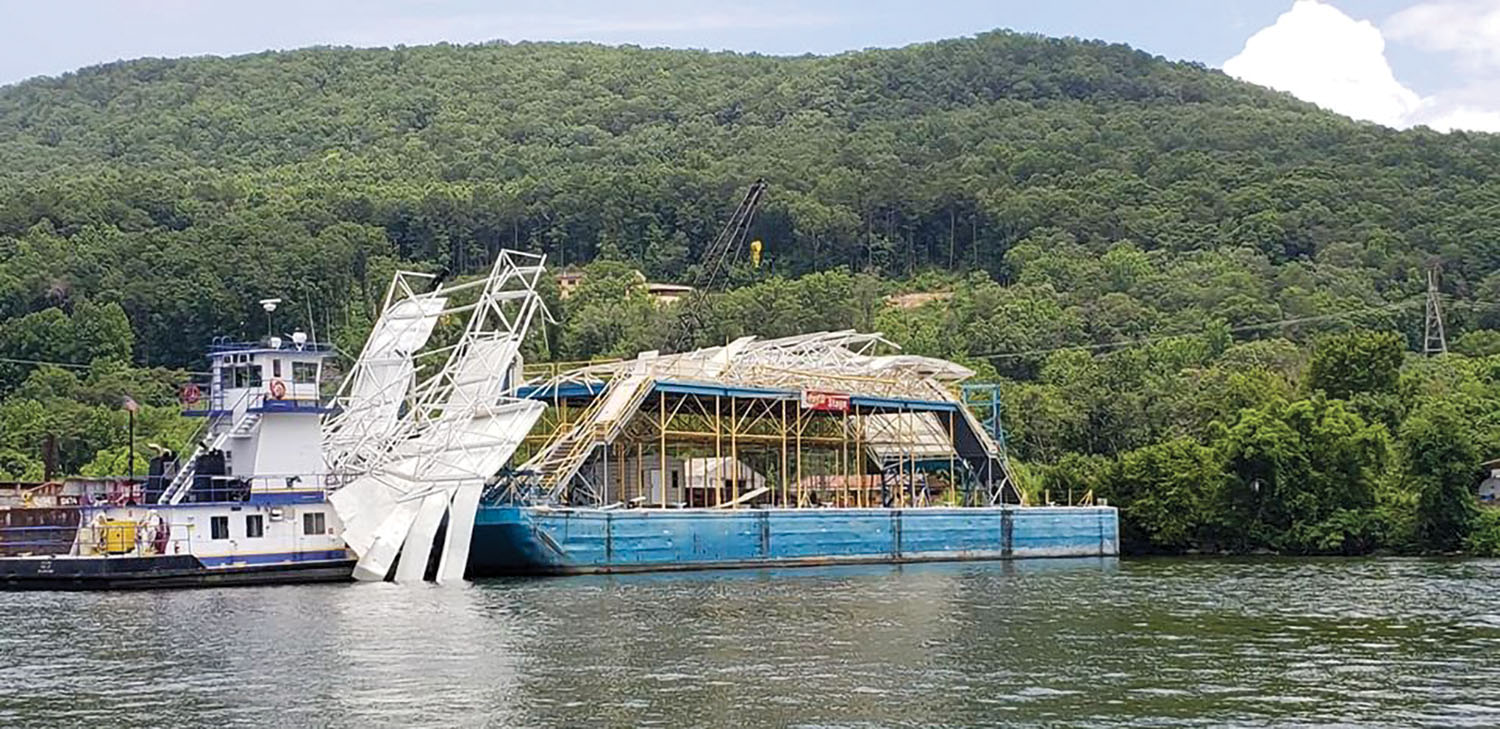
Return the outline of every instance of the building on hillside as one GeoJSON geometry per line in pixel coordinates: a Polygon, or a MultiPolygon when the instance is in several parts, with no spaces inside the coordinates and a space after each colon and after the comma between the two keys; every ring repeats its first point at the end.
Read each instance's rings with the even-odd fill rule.
{"type": "Polygon", "coordinates": [[[1481,467],[1488,472],[1488,476],[1481,482],[1478,488],[1477,497],[1481,505],[1492,506],[1500,506],[1500,457],[1486,462],[1481,467]]]}
{"type": "Polygon", "coordinates": [[[892,294],[885,297],[886,304],[896,309],[914,309],[931,302],[940,302],[950,300],[954,294],[950,291],[943,291],[939,292],[913,292],[892,294]]]}
{"type": "Polygon", "coordinates": [[[573,292],[577,289],[583,278],[583,272],[579,270],[564,270],[556,275],[556,281],[558,285],[560,298],[565,299],[569,298],[573,292]]]}
{"type": "Polygon", "coordinates": [[[675,303],[691,294],[694,290],[693,286],[665,283],[659,283],[647,282],[646,287],[648,293],[656,304],[663,305],[675,303]]]}
{"type": "MultiPolygon", "coordinates": [[[[681,300],[694,291],[692,286],[677,284],[648,281],[644,274],[638,270],[633,273],[637,281],[644,286],[646,291],[656,304],[661,305],[671,304],[681,300]]],[[[555,275],[560,297],[567,300],[581,284],[586,274],[581,270],[567,270],[555,275]]]]}

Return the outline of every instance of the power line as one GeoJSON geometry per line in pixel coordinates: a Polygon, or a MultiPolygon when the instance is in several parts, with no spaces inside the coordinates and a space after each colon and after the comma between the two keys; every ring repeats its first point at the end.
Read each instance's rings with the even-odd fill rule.
{"type": "Polygon", "coordinates": [[[14,358],[0,357],[0,362],[27,365],[42,365],[85,370],[90,369],[90,365],[82,365],[74,363],[68,363],[14,358]]]}
{"type": "MultiPolygon", "coordinates": [[[[8,363],[25,365],[46,366],[82,370],[88,370],[92,369],[92,365],[64,362],[28,359],[4,357],[0,357],[0,363],[8,363]]],[[[183,370],[185,373],[195,375],[207,375],[212,373],[206,372],[183,370]]],[[[152,369],[150,368],[138,368],[131,366],[132,369],[152,369]]]]}
{"type": "MultiPolygon", "coordinates": [[[[1154,343],[1183,336],[1203,333],[1199,330],[1159,335],[1131,340],[1030,350],[1019,352],[997,352],[969,355],[989,359],[1009,359],[1065,351],[1089,351],[1154,343]]],[[[1360,310],[1288,319],[1232,327],[1227,331],[1234,333],[1264,329],[1294,324],[1337,319],[1368,313],[1396,309],[1415,303],[1420,299],[1414,298],[1409,300],[1360,310]]],[[[83,370],[90,370],[93,365],[63,362],[4,357],[0,357],[0,363],[46,366],[83,370]]],[[[1453,299],[1453,305],[1469,307],[1487,307],[1500,308],[1500,302],[1461,299],[1445,292],[1442,296],[1453,299]]],[[[183,370],[186,374],[207,375],[212,372],[183,370]]],[[[1425,297],[1419,300],[1426,301],[1425,297]]]]}
{"type": "MultiPolygon", "coordinates": [[[[1173,333],[1130,340],[1083,345],[1076,345],[1016,352],[999,352],[970,355],[987,359],[1011,359],[1067,351],[1090,351],[1148,344],[1196,334],[1201,334],[1203,330],[1173,333]]],[[[1397,309],[1420,302],[1425,303],[1425,298],[1413,298],[1408,300],[1370,308],[1337,313],[1285,319],[1270,322],[1242,325],[1228,328],[1229,333],[1236,333],[1318,321],[1341,319],[1361,314],[1397,309]]]]}

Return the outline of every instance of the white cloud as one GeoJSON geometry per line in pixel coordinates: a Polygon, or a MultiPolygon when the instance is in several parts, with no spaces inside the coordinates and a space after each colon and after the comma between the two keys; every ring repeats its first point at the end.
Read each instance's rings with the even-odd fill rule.
{"type": "Polygon", "coordinates": [[[1442,109],[1431,110],[1418,122],[1440,131],[1467,130],[1500,133],[1500,111],[1491,109],[1487,110],[1464,106],[1458,106],[1442,109]]]}
{"type": "Polygon", "coordinates": [[[1273,23],[1250,36],[1241,52],[1224,63],[1224,71],[1238,78],[1288,92],[1297,97],[1351,117],[1400,128],[1422,125],[1441,131],[1466,130],[1500,133],[1500,0],[1425,0],[1394,14],[1380,28],[1365,20],[1357,20],[1320,0],[1298,0],[1273,23]],[[1396,79],[1385,53],[1387,39],[1427,52],[1448,55],[1459,61],[1454,85],[1423,96],[1396,79]]]}
{"type": "Polygon", "coordinates": [[[1241,52],[1224,63],[1223,71],[1240,79],[1289,92],[1299,98],[1352,117],[1395,127],[1406,126],[1412,116],[1424,106],[1422,98],[1397,80],[1385,56],[1385,40],[1379,28],[1367,21],[1355,20],[1338,9],[1314,0],[1296,0],[1291,9],[1279,16],[1275,23],[1251,35],[1241,52]]]}
{"type": "Polygon", "coordinates": [[[1386,36],[1394,41],[1408,43],[1423,50],[1456,54],[1471,70],[1500,70],[1500,0],[1429,0],[1405,9],[1391,16],[1383,25],[1386,36]]]}

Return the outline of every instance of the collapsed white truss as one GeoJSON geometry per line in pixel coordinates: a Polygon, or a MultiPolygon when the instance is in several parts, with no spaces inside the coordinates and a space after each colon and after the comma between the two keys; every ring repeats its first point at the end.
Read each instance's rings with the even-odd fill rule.
{"type": "Polygon", "coordinates": [[[874,355],[876,348],[900,349],[880,334],[845,330],[819,332],[765,340],[747,336],[725,345],[669,355],[644,353],[636,359],[588,366],[562,374],[557,380],[565,382],[587,382],[632,375],[656,378],[796,389],[820,389],[873,396],[941,400],[955,400],[950,387],[973,376],[973,371],[950,361],[915,355],[874,355]]]}
{"type": "MultiPolygon", "coordinates": [[[[596,445],[609,441],[637,411],[652,381],[667,380],[781,389],[827,391],[867,397],[908,399],[951,403],[982,451],[995,464],[999,483],[989,497],[997,503],[1005,483],[1013,483],[1003,450],[956,395],[954,388],[975,372],[954,362],[925,356],[875,354],[880,349],[899,351],[899,347],[879,334],[842,330],[810,333],[774,339],[744,337],[723,346],[667,355],[646,351],[634,359],[586,366],[556,375],[547,386],[552,389],[564,383],[606,385],[597,405],[541,448],[520,470],[539,474],[539,484],[550,499],[560,499],[569,479],[596,445]]],[[[954,450],[947,425],[931,412],[869,414],[862,418],[865,445],[875,454],[940,455],[954,450]]]]}
{"type": "Polygon", "coordinates": [[[359,358],[335,399],[335,413],[324,422],[326,466],[342,480],[330,499],[344,524],[344,542],[359,556],[356,578],[383,581],[394,569],[397,581],[422,581],[434,546],[441,546],[435,578],[439,583],[463,578],[474,519],[484,482],[505,464],[545,408],[544,403],[512,397],[521,372],[520,345],[542,304],[536,289],[544,270],[544,256],[502,250],[486,277],[464,283],[434,286],[430,275],[399,271],[388,290],[383,309],[359,358]],[[453,344],[427,348],[435,327],[445,317],[468,315],[466,327],[453,344]],[[435,543],[446,521],[446,534],[441,545],[435,543]]]}

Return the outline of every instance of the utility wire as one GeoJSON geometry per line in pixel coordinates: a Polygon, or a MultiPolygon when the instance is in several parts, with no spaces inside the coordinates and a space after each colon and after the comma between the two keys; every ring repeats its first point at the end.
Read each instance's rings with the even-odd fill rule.
{"type": "Polygon", "coordinates": [[[90,369],[90,365],[83,365],[72,363],[57,362],[3,357],[0,357],[0,362],[27,365],[43,365],[85,370],[90,369]]]}
{"type": "MultiPolygon", "coordinates": [[[[1090,351],[1155,343],[1179,337],[1201,334],[1202,329],[1121,341],[1030,350],[1019,352],[996,352],[970,355],[976,357],[990,359],[1009,359],[1065,351],[1090,351]]],[[[1405,301],[1364,309],[1237,326],[1229,328],[1229,332],[1236,333],[1310,322],[1339,319],[1367,313],[1391,310],[1417,303],[1422,298],[1418,296],[1405,301]]],[[[91,369],[91,365],[64,362],[0,357],[0,363],[7,363],[27,365],[42,365],[83,370],[91,369]]],[[[1442,294],[1458,305],[1478,308],[1483,307],[1500,308],[1500,302],[1460,299],[1450,294],[1442,294]]],[[[212,372],[183,370],[189,375],[208,375],[212,372]]],[[[338,353],[349,359],[345,353],[338,353]]]]}
{"type": "MultiPolygon", "coordinates": [[[[64,362],[2,357],[0,357],[0,363],[7,363],[27,365],[48,366],[81,370],[91,370],[92,365],[64,362]]],[[[192,371],[184,370],[185,373],[195,375],[207,375],[213,373],[204,371],[192,371]]],[[[132,369],[155,369],[153,368],[139,368],[129,365],[132,369]]]]}
{"type": "MultiPolygon", "coordinates": [[[[1149,344],[1185,336],[1203,333],[1202,329],[1171,334],[1156,335],[1132,340],[1124,340],[1113,342],[1039,349],[1017,352],[996,352],[973,355],[975,357],[989,359],[1011,359],[1067,351],[1089,351],[1149,344]]],[[[1228,329],[1229,333],[1236,333],[1318,321],[1341,319],[1361,314],[1392,310],[1424,302],[1426,297],[1418,296],[1407,300],[1381,306],[1344,312],[1286,319],[1268,322],[1236,326],[1228,329]]]]}

